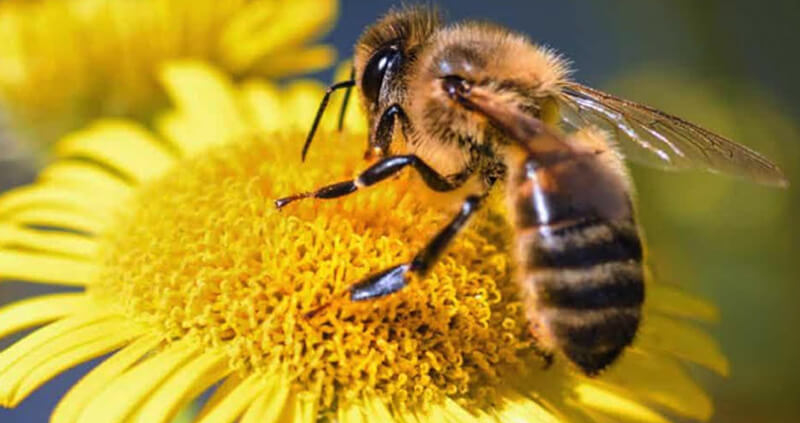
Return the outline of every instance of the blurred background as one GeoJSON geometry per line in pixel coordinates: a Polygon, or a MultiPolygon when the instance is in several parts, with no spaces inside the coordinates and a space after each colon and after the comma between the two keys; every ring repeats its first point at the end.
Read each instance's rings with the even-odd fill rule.
{"type": "MultiPolygon", "coordinates": [[[[729,178],[693,173],[666,173],[634,166],[641,220],[645,228],[654,275],[664,281],[674,283],[719,305],[723,319],[710,329],[720,341],[731,362],[731,376],[727,379],[703,372],[697,373],[717,404],[713,422],[795,422],[800,420],[800,371],[795,363],[800,354],[800,337],[795,325],[800,323],[800,135],[800,57],[796,51],[800,40],[800,3],[795,0],[759,2],[749,0],[591,1],[512,1],[444,0],[437,2],[451,20],[474,18],[495,21],[528,34],[533,40],[553,46],[574,61],[576,80],[681,116],[756,149],[780,165],[793,185],[787,190],[772,189],[729,178]]],[[[348,57],[361,30],[397,2],[342,0],[338,23],[323,41],[335,46],[342,58],[348,57]]],[[[0,410],[0,422],[44,422],[58,398],[90,364],[58,377],[14,410],[0,410]]],[[[35,166],[8,154],[6,135],[0,132],[0,190],[31,180],[35,166]]],[[[21,295],[24,284],[0,283],[0,301],[7,302],[21,295]]],[[[326,82],[332,79],[331,70],[312,75],[326,82]]],[[[0,131],[4,114],[0,110],[0,131]]]]}

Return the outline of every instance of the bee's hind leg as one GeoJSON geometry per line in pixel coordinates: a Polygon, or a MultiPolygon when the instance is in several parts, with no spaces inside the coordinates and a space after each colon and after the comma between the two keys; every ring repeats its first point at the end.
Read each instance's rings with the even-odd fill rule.
{"type": "Polygon", "coordinates": [[[354,301],[361,301],[381,297],[397,291],[406,286],[408,273],[412,272],[424,277],[446,248],[464,226],[468,220],[480,207],[486,195],[472,195],[467,197],[458,214],[408,263],[401,264],[379,272],[350,287],[350,299],[354,301]]]}

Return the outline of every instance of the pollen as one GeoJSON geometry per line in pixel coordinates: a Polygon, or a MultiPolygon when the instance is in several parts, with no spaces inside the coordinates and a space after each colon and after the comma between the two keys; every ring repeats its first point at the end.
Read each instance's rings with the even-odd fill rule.
{"type": "Polygon", "coordinates": [[[276,211],[273,200],[277,198],[353,177],[364,166],[362,137],[343,136],[318,139],[318,143],[337,143],[342,148],[327,148],[301,165],[297,135],[279,139],[254,138],[220,148],[180,164],[162,178],[144,187],[117,217],[116,230],[105,236],[103,270],[88,292],[119,305],[128,317],[160,330],[170,339],[194,339],[208,347],[225,351],[232,366],[245,372],[284,369],[298,388],[320,386],[323,405],[371,392],[392,402],[411,406],[451,397],[485,402],[501,379],[525,366],[542,366],[534,351],[512,277],[513,267],[506,250],[511,231],[500,210],[491,206],[461,235],[427,277],[415,279],[402,291],[377,300],[354,302],[347,297],[347,287],[370,274],[407,261],[449,220],[453,209],[445,202],[422,201],[416,182],[405,176],[336,200],[306,199],[276,211]]]}

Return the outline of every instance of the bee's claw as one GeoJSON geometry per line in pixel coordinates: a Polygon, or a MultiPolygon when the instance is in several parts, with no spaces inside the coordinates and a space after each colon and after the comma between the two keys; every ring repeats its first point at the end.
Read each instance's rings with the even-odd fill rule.
{"type": "Polygon", "coordinates": [[[306,198],[312,195],[309,193],[303,193],[285,197],[281,198],[274,201],[275,206],[278,210],[282,208],[290,203],[300,199],[306,198]]]}

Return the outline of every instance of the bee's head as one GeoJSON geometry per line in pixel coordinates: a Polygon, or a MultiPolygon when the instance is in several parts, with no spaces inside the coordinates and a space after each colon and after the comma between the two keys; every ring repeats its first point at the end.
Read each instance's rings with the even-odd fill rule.
{"type": "Polygon", "coordinates": [[[430,40],[431,36],[441,25],[441,19],[436,9],[420,6],[414,6],[391,11],[377,22],[366,29],[357,43],[354,60],[355,80],[360,92],[363,105],[372,124],[379,113],[394,103],[402,103],[406,92],[406,72],[416,59],[421,48],[430,40]]]}
{"type": "Polygon", "coordinates": [[[521,111],[537,118],[542,118],[542,112],[552,107],[553,100],[560,94],[560,86],[567,74],[566,64],[558,55],[549,50],[530,43],[523,35],[486,23],[467,22],[448,26],[437,32],[417,64],[414,77],[409,83],[409,92],[424,94],[408,98],[407,112],[416,118],[418,127],[424,126],[427,132],[439,138],[449,138],[468,139],[472,142],[483,143],[497,135],[484,114],[457,102],[453,91],[475,89],[491,97],[492,101],[521,111]]]}

